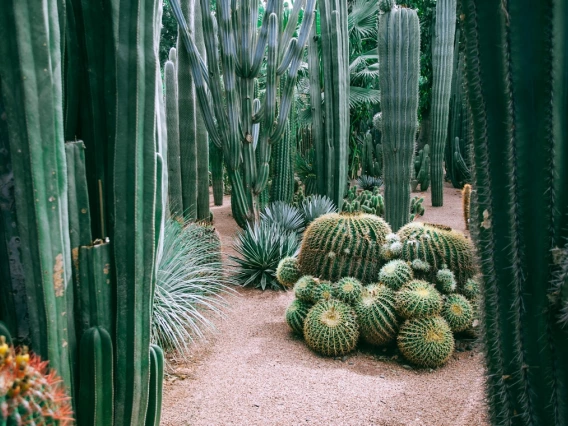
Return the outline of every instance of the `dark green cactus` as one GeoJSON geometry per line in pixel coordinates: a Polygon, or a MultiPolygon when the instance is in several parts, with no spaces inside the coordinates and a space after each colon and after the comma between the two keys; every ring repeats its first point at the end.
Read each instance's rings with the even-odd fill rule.
{"type": "Polygon", "coordinates": [[[367,132],[364,137],[361,156],[362,174],[363,175],[378,177],[382,177],[383,161],[383,151],[382,144],[374,144],[372,136],[370,132],[367,132]]]}
{"type": "Polygon", "coordinates": [[[67,183],[63,126],[62,65],[58,7],[57,2],[49,2],[40,7],[26,1],[5,1],[0,16],[0,56],[13,59],[0,61],[1,90],[6,114],[16,197],[17,220],[26,285],[31,341],[35,352],[50,361],[52,367],[57,370],[69,390],[73,389],[73,363],[76,346],[72,306],[73,294],[68,214],[67,183]]]}
{"type": "Polygon", "coordinates": [[[114,390],[113,379],[113,347],[111,337],[104,327],[94,327],[86,330],[80,340],[79,359],[80,372],[79,388],[77,406],[78,421],[80,425],[91,426],[113,425],[114,415],[114,407],[113,394],[114,390]]]}
{"type": "Polygon", "coordinates": [[[210,3],[206,0],[201,0],[203,32],[207,54],[206,65],[197,48],[177,0],[172,0],[171,4],[189,57],[189,64],[195,85],[196,93],[210,138],[216,146],[223,149],[224,159],[231,182],[232,207],[233,215],[240,226],[245,227],[247,221],[254,221],[258,216],[258,197],[265,189],[270,175],[269,166],[272,144],[280,141],[284,135],[287,119],[293,100],[292,95],[303,51],[313,21],[315,0],[307,0],[297,39],[292,37],[303,5],[303,1],[295,2],[283,34],[279,30],[279,8],[274,0],[268,2],[259,32],[255,30],[254,17],[258,15],[258,5],[247,0],[238,9],[231,6],[230,0],[222,0],[216,3],[217,15],[210,14],[210,3]],[[262,103],[254,99],[254,82],[260,71],[266,57],[266,90],[262,103]],[[286,87],[282,94],[277,114],[276,108],[277,88],[277,77],[287,72],[286,87]],[[238,41],[236,36],[239,29],[244,29],[238,41]],[[218,40],[222,40],[222,48],[219,55],[218,40]],[[219,22],[218,32],[216,18],[219,22]]]}
{"type": "Polygon", "coordinates": [[[420,74],[420,27],[417,13],[414,10],[395,6],[381,15],[379,20],[378,51],[380,75],[379,82],[381,92],[382,126],[381,125],[384,169],[383,176],[385,184],[385,218],[395,232],[409,221],[410,199],[410,183],[412,172],[412,163],[418,119],[417,115],[418,105],[418,82],[420,74]]]}
{"type": "Polygon", "coordinates": [[[453,67],[454,45],[456,22],[456,0],[439,0],[436,4],[436,14],[432,53],[432,64],[433,76],[431,118],[432,124],[432,147],[431,170],[432,192],[432,206],[443,206],[443,187],[444,179],[443,160],[448,130],[449,108],[453,67]]]}
{"type": "Polygon", "coordinates": [[[291,154],[293,146],[296,140],[292,137],[291,118],[287,120],[287,125],[282,139],[276,144],[274,155],[274,175],[272,180],[271,193],[270,198],[272,202],[277,201],[282,201],[288,203],[292,201],[294,190],[294,158],[291,154]]]}
{"type": "Polygon", "coordinates": [[[285,314],[285,318],[287,323],[294,332],[298,334],[303,334],[304,324],[305,319],[312,305],[311,303],[299,300],[294,300],[288,307],[285,314]]]}
{"type": "Polygon", "coordinates": [[[388,343],[395,338],[399,327],[399,317],[396,312],[395,305],[395,294],[393,290],[386,286],[381,284],[374,284],[364,288],[361,297],[355,304],[355,309],[360,327],[362,337],[366,342],[377,345],[383,345],[388,343]]]}
{"type": "Polygon", "coordinates": [[[219,206],[223,206],[224,188],[223,153],[222,149],[218,148],[213,142],[209,141],[209,155],[211,167],[211,177],[214,201],[214,205],[219,206]]]}
{"type": "Polygon", "coordinates": [[[183,218],[184,212],[184,208],[182,192],[182,167],[180,153],[180,136],[178,86],[176,65],[177,61],[175,48],[171,48],[169,54],[169,59],[165,64],[164,69],[165,91],[166,123],[167,128],[168,178],[168,196],[170,213],[173,218],[183,218]]]}
{"type": "Polygon", "coordinates": [[[426,191],[430,184],[430,166],[431,162],[429,152],[430,154],[430,148],[428,144],[426,144],[423,149],[419,151],[418,155],[415,157],[414,162],[415,179],[413,180],[414,189],[416,189],[417,185],[420,184],[420,191],[426,191]]]}
{"type": "Polygon", "coordinates": [[[323,78],[323,89],[325,94],[323,108],[321,106],[321,97],[322,85],[317,71],[310,72],[310,93],[312,101],[312,132],[315,150],[315,166],[318,193],[329,196],[341,211],[347,181],[349,126],[349,56],[347,16],[348,18],[348,8],[346,0],[335,2],[328,0],[319,1],[321,35],[313,27],[309,43],[308,56],[309,70],[320,70],[320,56],[318,52],[318,40],[321,47],[321,66],[323,78]]]}
{"type": "Polygon", "coordinates": [[[148,408],[147,408],[145,424],[147,426],[160,426],[164,372],[164,355],[163,351],[159,346],[152,344],[150,347],[150,387],[148,408]]]}
{"type": "Polygon", "coordinates": [[[354,214],[330,214],[322,216],[314,221],[305,232],[300,252],[298,258],[301,273],[305,275],[309,274],[326,280],[337,281],[344,277],[354,277],[365,283],[375,282],[382,264],[380,253],[381,247],[386,241],[386,235],[391,233],[390,226],[378,216],[356,213],[354,214]]]}
{"type": "Polygon", "coordinates": [[[558,275],[562,270],[559,254],[565,249],[568,235],[568,120],[568,2],[559,0],[540,2],[510,0],[503,4],[474,0],[466,0],[464,4],[466,43],[466,66],[468,98],[473,118],[475,170],[475,200],[472,204],[470,224],[481,260],[479,264],[484,277],[480,311],[482,316],[482,339],[485,345],[486,386],[491,423],[513,425],[545,425],[558,426],[568,424],[568,333],[560,321],[567,285],[558,275]]]}

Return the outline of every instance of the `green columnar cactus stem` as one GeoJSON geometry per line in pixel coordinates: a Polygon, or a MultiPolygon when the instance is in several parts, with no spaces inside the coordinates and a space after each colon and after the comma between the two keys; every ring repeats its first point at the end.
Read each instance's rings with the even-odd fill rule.
{"type": "MultiPolygon", "coordinates": [[[[197,161],[196,110],[196,98],[194,82],[190,67],[190,58],[187,50],[183,48],[183,29],[179,28],[176,48],[177,60],[176,66],[178,83],[180,159],[182,184],[183,211],[189,220],[195,220],[197,216],[197,161]]],[[[191,34],[195,37],[195,12],[197,0],[180,0],[181,8],[191,34]]]]}
{"type": "Polygon", "coordinates": [[[73,315],[70,304],[73,294],[69,232],[67,189],[62,104],[61,45],[57,4],[53,2],[44,3],[42,8],[30,1],[9,1],[3,3],[0,15],[0,56],[12,59],[0,61],[1,90],[6,113],[16,196],[17,223],[21,241],[21,250],[25,271],[26,290],[28,298],[31,341],[35,352],[50,360],[51,365],[61,376],[68,390],[73,390],[73,363],[75,346],[73,315]]]}
{"type": "Polygon", "coordinates": [[[156,203],[158,162],[162,159],[156,153],[156,63],[157,57],[155,48],[157,27],[155,2],[150,0],[133,4],[126,0],[122,0],[118,12],[118,46],[124,54],[117,55],[117,116],[116,141],[114,155],[114,237],[113,244],[117,279],[116,304],[117,313],[116,330],[115,423],[123,425],[139,425],[144,423],[148,401],[148,387],[150,371],[150,360],[149,356],[152,294],[155,271],[156,222],[155,211],[159,207],[156,203]]]}
{"type": "Polygon", "coordinates": [[[380,254],[381,246],[385,243],[387,234],[391,233],[389,225],[379,217],[365,214],[338,214],[332,213],[320,217],[313,222],[305,232],[298,260],[302,274],[309,274],[327,280],[336,281],[344,277],[354,277],[365,283],[374,282],[382,265],[380,254]]]}
{"type": "Polygon", "coordinates": [[[159,346],[152,344],[150,347],[150,358],[151,362],[150,373],[150,389],[148,406],[145,423],[146,426],[159,426],[161,418],[162,394],[163,389],[164,367],[164,355],[163,351],[159,346]]]}
{"type": "Polygon", "coordinates": [[[420,74],[420,27],[417,12],[411,9],[395,7],[379,17],[378,51],[380,74],[379,82],[381,93],[383,152],[385,192],[385,218],[395,232],[409,221],[410,193],[410,182],[417,124],[418,94],[418,81],[420,74]]]}
{"type": "Polygon", "coordinates": [[[211,167],[211,175],[214,203],[215,206],[222,206],[223,204],[224,191],[223,170],[223,151],[216,146],[212,141],[209,141],[209,155],[211,167]]]}
{"type": "MultiPolygon", "coordinates": [[[[207,52],[206,65],[200,55],[188,29],[177,0],[172,0],[171,5],[179,25],[190,60],[190,66],[196,87],[196,92],[209,135],[216,146],[222,148],[232,187],[232,207],[236,221],[243,228],[247,221],[254,221],[258,216],[258,197],[264,190],[268,182],[271,145],[280,141],[284,134],[286,122],[293,100],[292,95],[303,51],[313,20],[315,0],[307,0],[297,40],[291,38],[298,19],[289,18],[281,43],[278,27],[278,8],[274,0],[267,3],[261,28],[258,33],[252,23],[258,12],[258,5],[247,0],[237,9],[231,6],[230,0],[222,0],[216,3],[217,11],[215,16],[210,13],[210,3],[206,0],[201,0],[203,19],[203,30],[207,52]],[[260,109],[253,108],[254,92],[254,83],[264,62],[266,63],[266,92],[260,109]],[[286,89],[282,92],[277,116],[276,111],[276,87],[277,77],[287,71],[286,89]],[[255,124],[260,124],[258,141],[253,137],[255,124]],[[219,19],[219,32],[216,31],[216,19],[219,19]],[[223,46],[219,54],[218,43],[223,46]]],[[[303,1],[294,2],[293,10],[290,16],[298,17],[303,1]]]]}
{"type": "Polygon", "coordinates": [[[181,160],[180,153],[180,137],[178,87],[176,66],[177,62],[175,48],[171,48],[169,54],[170,58],[164,65],[166,117],[168,152],[168,194],[170,214],[175,218],[182,218],[184,214],[183,208],[181,160]]]}
{"type": "Polygon", "coordinates": [[[481,260],[479,264],[483,275],[483,296],[480,309],[482,317],[482,338],[486,347],[487,394],[491,423],[496,424],[521,425],[568,425],[568,341],[566,331],[559,322],[560,307],[557,278],[560,266],[554,253],[565,248],[568,235],[568,198],[566,192],[568,185],[568,57],[568,3],[564,1],[530,2],[509,0],[504,7],[484,1],[466,0],[464,6],[466,31],[467,89],[473,120],[475,168],[475,201],[472,205],[470,225],[481,260]]]}
{"type": "Polygon", "coordinates": [[[114,406],[113,395],[114,391],[113,376],[113,347],[111,337],[104,327],[92,327],[85,331],[80,340],[79,363],[80,368],[79,377],[78,407],[77,411],[79,424],[89,426],[113,425],[114,415],[114,406]]]}
{"type": "Polygon", "coordinates": [[[294,185],[293,162],[294,158],[291,154],[295,140],[292,136],[292,124],[293,114],[291,113],[287,123],[286,129],[282,139],[276,146],[274,158],[274,175],[271,188],[271,201],[282,201],[289,203],[292,201],[294,185]]]}
{"type": "Polygon", "coordinates": [[[432,192],[432,206],[443,206],[443,164],[444,152],[448,130],[449,103],[450,97],[453,66],[454,44],[456,21],[456,0],[439,0],[436,4],[436,16],[432,52],[432,60],[433,78],[431,115],[432,125],[432,147],[431,170],[432,192]]]}

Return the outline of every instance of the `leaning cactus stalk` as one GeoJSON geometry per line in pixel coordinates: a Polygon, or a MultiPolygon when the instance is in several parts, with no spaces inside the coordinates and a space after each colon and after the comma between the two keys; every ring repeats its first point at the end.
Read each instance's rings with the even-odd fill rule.
{"type": "Polygon", "coordinates": [[[379,25],[378,50],[380,73],[379,83],[381,92],[383,156],[384,170],[386,219],[395,232],[409,221],[410,201],[410,182],[417,124],[418,94],[418,82],[420,74],[420,28],[417,14],[414,10],[395,6],[388,11],[385,6],[380,10],[387,11],[380,15],[379,25]]]}
{"type": "Polygon", "coordinates": [[[487,397],[492,424],[523,425],[568,425],[568,333],[560,322],[568,291],[562,265],[568,234],[568,149],[568,56],[568,5],[566,1],[530,2],[511,0],[500,4],[479,0],[465,0],[464,8],[466,30],[467,88],[473,119],[475,170],[475,202],[472,206],[470,225],[477,244],[484,284],[481,308],[487,377],[487,397]]]}

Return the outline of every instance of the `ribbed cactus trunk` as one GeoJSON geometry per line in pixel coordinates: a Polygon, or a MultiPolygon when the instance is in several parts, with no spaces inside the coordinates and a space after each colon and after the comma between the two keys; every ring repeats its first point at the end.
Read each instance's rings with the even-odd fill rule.
{"type": "Polygon", "coordinates": [[[476,203],[472,207],[470,224],[477,243],[484,280],[482,337],[486,347],[487,393],[492,425],[568,425],[568,336],[566,327],[559,320],[568,313],[567,247],[568,227],[568,120],[568,3],[562,0],[539,2],[524,0],[510,0],[506,3],[468,0],[464,4],[466,43],[468,97],[473,116],[476,203]]]}
{"type": "Polygon", "coordinates": [[[395,232],[409,221],[410,197],[410,183],[412,172],[414,148],[417,129],[418,89],[418,81],[420,74],[420,26],[416,11],[395,6],[389,11],[381,14],[379,22],[378,45],[382,117],[383,163],[384,170],[383,175],[385,187],[385,218],[395,232]]]}
{"type": "Polygon", "coordinates": [[[210,141],[209,146],[210,155],[209,155],[211,167],[211,174],[212,186],[214,201],[214,206],[222,206],[223,204],[224,191],[223,168],[223,151],[214,145],[214,143],[210,141]]]}
{"type": "MultiPolygon", "coordinates": [[[[177,43],[177,72],[178,82],[180,154],[182,185],[183,211],[189,220],[195,220],[197,216],[197,145],[196,122],[196,103],[195,88],[190,68],[190,61],[188,53],[183,47],[182,36],[179,29],[177,43]]],[[[180,0],[182,10],[191,34],[195,33],[195,2],[200,0],[180,0]]]]}
{"type": "Polygon", "coordinates": [[[69,233],[66,165],[63,126],[63,96],[61,44],[57,2],[44,2],[41,7],[31,1],[9,0],[3,3],[0,15],[0,56],[11,59],[0,61],[1,92],[5,106],[14,182],[17,219],[26,286],[31,340],[35,352],[47,359],[62,378],[66,387],[73,391],[73,365],[76,342],[74,334],[73,295],[69,233]]]}
{"type": "Polygon", "coordinates": [[[169,58],[164,67],[165,87],[166,92],[165,96],[168,152],[168,169],[169,173],[168,180],[169,186],[168,190],[170,214],[174,218],[183,219],[182,173],[181,168],[179,125],[179,112],[178,89],[176,63],[177,63],[175,47],[170,49],[169,58]]]}
{"type": "MultiPolygon", "coordinates": [[[[324,101],[323,110],[317,104],[321,98],[321,88],[317,87],[319,78],[315,74],[310,81],[311,87],[310,92],[316,104],[312,105],[312,119],[314,123],[314,134],[316,153],[316,176],[318,176],[318,192],[328,195],[341,210],[347,184],[349,125],[349,51],[347,18],[348,14],[347,0],[332,1],[328,0],[319,1],[321,36],[321,65],[323,72],[324,101]]],[[[313,70],[320,70],[316,60],[317,54],[317,43],[314,32],[310,43],[314,43],[309,50],[309,63],[314,65],[313,70]]]]}
{"type": "MultiPolygon", "coordinates": [[[[196,142],[197,182],[197,203],[196,218],[200,221],[209,221],[210,217],[209,202],[209,141],[206,126],[201,111],[196,104],[196,142]]],[[[195,5],[194,21],[195,41],[202,58],[206,58],[206,52],[203,34],[201,4],[196,0],[195,5]]]]}
{"type": "Polygon", "coordinates": [[[438,0],[436,4],[436,14],[432,48],[432,62],[433,78],[431,110],[430,114],[432,130],[431,145],[432,150],[431,159],[431,180],[432,206],[443,206],[444,167],[443,162],[448,128],[449,106],[453,68],[454,42],[456,23],[456,0],[438,0]]]}

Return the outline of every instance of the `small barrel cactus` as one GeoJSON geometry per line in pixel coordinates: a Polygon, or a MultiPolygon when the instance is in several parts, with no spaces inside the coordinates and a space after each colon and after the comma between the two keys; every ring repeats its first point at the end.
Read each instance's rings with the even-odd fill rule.
{"type": "Polygon", "coordinates": [[[463,296],[459,294],[453,294],[447,297],[440,315],[446,320],[446,321],[453,332],[460,332],[466,330],[472,326],[474,312],[471,303],[463,296]]]}
{"type": "Polygon", "coordinates": [[[312,298],[313,304],[323,300],[328,300],[332,299],[333,295],[333,291],[334,287],[331,282],[327,281],[322,281],[312,290],[312,298]]]}
{"type": "Polygon", "coordinates": [[[318,284],[318,280],[311,276],[307,275],[300,278],[296,283],[294,287],[295,297],[300,300],[305,302],[312,303],[312,293],[315,288],[318,284]]]}
{"type": "Polygon", "coordinates": [[[385,285],[380,284],[366,287],[363,291],[361,298],[355,305],[355,309],[360,327],[361,335],[366,342],[377,345],[382,345],[390,342],[395,338],[399,327],[399,318],[396,312],[395,305],[395,294],[393,290],[385,285]]]}
{"type": "Polygon", "coordinates": [[[300,300],[294,300],[289,306],[286,311],[285,317],[287,323],[294,332],[299,334],[303,334],[304,322],[307,315],[309,311],[312,306],[311,304],[300,300]]]}
{"type": "Polygon", "coordinates": [[[360,299],[363,291],[363,287],[359,280],[351,277],[345,277],[340,280],[333,288],[333,297],[345,303],[349,304],[353,304],[360,299]]]}
{"type": "Polygon", "coordinates": [[[7,345],[5,336],[0,336],[0,424],[17,426],[24,425],[69,425],[73,422],[70,398],[66,395],[63,383],[53,370],[48,373],[48,362],[42,360],[37,356],[29,354],[25,346],[17,355],[13,348],[7,345]]]}
{"type": "Polygon", "coordinates": [[[304,327],[304,335],[307,345],[313,350],[325,356],[341,356],[352,351],[356,346],[359,336],[359,327],[357,323],[356,315],[352,307],[342,302],[333,300],[318,302],[309,312],[305,320],[304,327]]]}
{"type": "Polygon", "coordinates": [[[424,318],[415,318],[407,320],[401,327],[397,340],[398,348],[406,359],[420,366],[434,368],[445,364],[453,352],[455,344],[453,334],[449,326],[443,318],[439,316],[424,318]]]}
{"type": "Polygon", "coordinates": [[[468,279],[461,289],[461,292],[467,299],[472,300],[476,299],[479,296],[480,292],[479,284],[477,280],[473,278],[472,279],[468,279]]]}
{"type": "Polygon", "coordinates": [[[440,269],[437,273],[436,278],[437,286],[440,291],[445,294],[449,294],[455,292],[457,286],[454,273],[450,269],[444,268],[446,269],[440,269]]]}
{"type": "Polygon", "coordinates": [[[292,257],[287,257],[281,260],[277,268],[276,275],[277,280],[285,287],[290,287],[294,285],[298,280],[301,276],[298,266],[297,258],[292,257]]]}
{"type": "Polygon", "coordinates": [[[415,278],[420,279],[425,279],[428,275],[429,277],[431,267],[430,267],[429,263],[423,260],[419,259],[414,259],[410,264],[411,267],[413,271],[415,278]]]}
{"type": "Polygon", "coordinates": [[[439,314],[442,308],[442,298],[439,292],[435,289],[433,285],[425,281],[419,280],[414,280],[405,285],[400,291],[396,293],[396,305],[397,311],[403,318],[421,318],[439,314]]]}
{"type": "Polygon", "coordinates": [[[380,255],[381,247],[386,241],[386,236],[391,233],[390,226],[382,219],[374,215],[362,214],[337,214],[333,213],[322,216],[315,220],[306,230],[298,259],[302,274],[312,275],[335,282],[344,277],[354,277],[365,283],[371,283],[375,281],[382,264],[380,255]]]}
{"type": "Polygon", "coordinates": [[[379,273],[378,281],[396,291],[413,278],[413,272],[408,263],[402,260],[392,260],[382,267],[379,273]]]}

